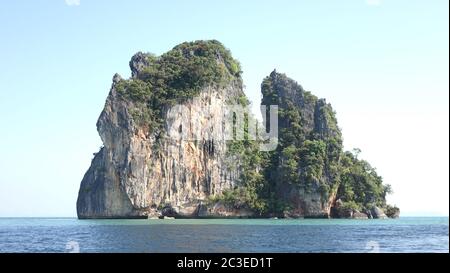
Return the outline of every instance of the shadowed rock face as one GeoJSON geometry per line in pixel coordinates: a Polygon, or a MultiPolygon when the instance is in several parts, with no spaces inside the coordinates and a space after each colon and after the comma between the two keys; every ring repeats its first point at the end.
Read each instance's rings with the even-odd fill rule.
{"type": "MultiPolygon", "coordinates": [[[[339,164],[339,156],[333,155],[329,148],[325,152],[324,161],[320,164],[322,169],[312,180],[306,176],[307,169],[311,167],[311,163],[299,164],[296,168],[297,179],[286,179],[286,172],[283,168],[283,161],[287,160],[282,150],[292,145],[297,149],[301,149],[306,141],[323,141],[327,146],[331,139],[336,143],[335,154],[342,153],[341,142],[341,133],[339,129],[331,106],[323,99],[319,99],[305,90],[296,82],[285,75],[274,71],[263,81],[263,96],[262,103],[278,104],[281,112],[279,117],[280,145],[274,155],[277,160],[271,167],[275,171],[272,179],[276,181],[276,191],[279,199],[287,202],[289,208],[283,214],[287,217],[297,217],[326,218],[330,217],[330,211],[335,201],[338,184],[337,174],[330,168],[339,164]],[[321,186],[326,185],[326,190],[321,190],[321,186]],[[299,128],[295,129],[296,124],[299,128]]],[[[301,155],[296,158],[301,162],[301,155]]]]}

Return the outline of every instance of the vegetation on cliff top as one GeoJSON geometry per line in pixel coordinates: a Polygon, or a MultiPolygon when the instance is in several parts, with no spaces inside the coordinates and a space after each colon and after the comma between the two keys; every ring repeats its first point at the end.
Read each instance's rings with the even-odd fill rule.
{"type": "Polygon", "coordinates": [[[117,92],[126,98],[135,102],[137,106],[137,110],[136,120],[143,125],[147,123],[154,127],[160,125],[162,122],[164,108],[195,96],[206,86],[211,85],[222,87],[231,81],[236,80],[240,81],[241,68],[239,62],[233,59],[229,50],[224,47],[221,43],[215,40],[186,42],[176,46],[171,50],[158,57],[151,54],[145,54],[144,67],[137,73],[136,77],[126,80],[121,80],[116,86],[117,92]]]}

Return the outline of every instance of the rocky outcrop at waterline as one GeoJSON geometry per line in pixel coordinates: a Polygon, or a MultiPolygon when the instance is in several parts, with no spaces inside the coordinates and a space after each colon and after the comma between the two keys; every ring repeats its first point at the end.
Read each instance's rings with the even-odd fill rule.
{"type": "MultiPolygon", "coordinates": [[[[362,211],[375,207],[386,208],[385,196],[390,190],[367,162],[358,159],[356,154],[343,151],[341,135],[332,107],[323,99],[319,99],[283,74],[274,71],[262,82],[263,105],[278,105],[278,137],[274,146],[268,150],[261,149],[261,136],[271,124],[259,124],[257,137],[251,138],[252,122],[256,122],[249,109],[249,102],[244,93],[240,65],[218,41],[198,41],[179,45],[161,56],[138,52],[130,61],[131,76],[128,80],[114,74],[111,88],[96,126],[104,146],[95,155],[81,183],[77,204],[78,218],[148,218],[157,217],[196,218],[236,217],[241,218],[264,217],[301,217],[324,218],[328,217],[363,218],[362,211]],[[226,133],[230,120],[230,105],[243,107],[245,114],[245,124],[241,139],[236,137],[238,131],[233,131],[234,138],[230,139],[226,133]],[[335,211],[352,209],[351,217],[335,211]],[[175,133],[185,137],[179,138],[173,137],[175,133]]],[[[233,130],[239,130],[237,121],[233,118],[233,130]]],[[[397,210],[391,209],[391,216],[398,216],[397,210]]],[[[385,213],[375,211],[379,218],[385,213]]]]}

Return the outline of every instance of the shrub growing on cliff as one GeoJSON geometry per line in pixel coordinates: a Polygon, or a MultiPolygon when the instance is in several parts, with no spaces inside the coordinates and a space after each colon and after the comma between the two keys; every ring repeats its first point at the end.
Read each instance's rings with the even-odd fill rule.
{"type": "Polygon", "coordinates": [[[385,207],[385,197],[391,187],[383,185],[381,177],[377,174],[375,169],[366,161],[358,159],[355,155],[349,152],[345,152],[342,159],[340,180],[341,182],[338,191],[338,198],[340,198],[346,202],[354,202],[366,208],[370,207],[372,204],[380,207],[385,207]]]}
{"type": "Polygon", "coordinates": [[[323,141],[319,140],[306,140],[303,144],[299,151],[300,159],[300,165],[302,172],[302,176],[305,182],[310,184],[314,183],[319,184],[323,174],[324,162],[326,155],[326,145],[323,141]]]}
{"type": "Polygon", "coordinates": [[[348,201],[343,203],[341,207],[338,207],[343,210],[351,210],[356,211],[356,210],[360,211],[362,208],[362,206],[354,201],[348,201]]]}
{"type": "Polygon", "coordinates": [[[121,80],[116,86],[116,90],[122,95],[132,100],[140,102],[145,102],[150,99],[152,87],[151,84],[138,79],[132,79],[128,80],[121,80]]]}
{"type": "Polygon", "coordinates": [[[298,156],[298,152],[297,148],[293,145],[290,145],[282,150],[281,153],[281,159],[280,168],[283,175],[282,177],[284,181],[288,182],[289,183],[299,183],[298,166],[299,157],[298,156]]]}
{"type": "Polygon", "coordinates": [[[264,214],[267,210],[268,204],[267,195],[268,197],[268,185],[263,174],[260,170],[266,166],[267,157],[259,149],[258,142],[249,138],[248,126],[249,122],[253,122],[255,121],[250,116],[246,120],[246,124],[244,127],[244,140],[236,140],[228,141],[227,146],[227,152],[230,158],[235,158],[237,161],[229,162],[233,165],[238,164],[240,175],[239,180],[240,186],[224,195],[224,194],[217,196],[218,200],[222,199],[226,201],[230,204],[246,204],[246,206],[260,214],[264,214]]]}
{"type": "Polygon", "coordinates": [[[254,188],[246,186],[242,186],[231,190],[224,190],[221,194],[214,196],[210,197],[209,202],[211,203],[222,202],[226,205],[230,207],[238,209],[243,208],[247,208],[251,209],[260,214],[265,213],[267,209],[267,205],[265,201],[259,197],[257,193],[254,188]]]}

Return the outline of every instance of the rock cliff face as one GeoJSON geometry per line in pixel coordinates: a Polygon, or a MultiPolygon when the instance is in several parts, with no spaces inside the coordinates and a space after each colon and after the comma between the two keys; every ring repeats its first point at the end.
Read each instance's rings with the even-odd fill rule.
{"type": "MultiPolygon", "coordinates": [[[[235,168],[229,168],[230,162],[226,154],[227,144],[225,139],[214,139],[210,136],[215,129],[214,126],[225,127],[225,121],[222,112],[223,107],[235,98],[244,96],[240,77],[233,78],[221,86],[208,85],[201,88],[194,97],[185,100],[180,104],[188,110],[184,118],[190,121],[189,127],[181,128],[180,118],[167,115],[170,107],[163,106],[161,110],[164,122],[161,129],[147,124],[141,125],[135,112],[143,112],[141,102],[130,99],[118,91],[122,78],[116,74],[104,108],[97,122],[97,128],[104,145],[95,156],[89,169],[82,180],[77,203],[78,218],[118,218],[149,217],[161,215],[184,217],[207,217],[216,215],[233,216],[240,216],[241,212],[215,204],[207,209],[203,204],[211,196],[219,194],[226,189],[231,189],[238,184],[239,171],[235,168]],[[168,136],[166,132],[175,127],[189,136],[196,134],[196,141],[177,140],[168,136]],[[211,120],[215,120],[211,127],[211,120]]],[[[143,71],[150,66],[149,55],[137,53],[130,62],[132,80],[138,79],[143,71]]],[[[223,56],[217,56],[219,63],[223,56]]]]}
{"type": "Polygon", "coordinates": [[[262,88],[263,97],[262,104],[274,104],[279,105],[280,116],[279,120],[280,142],[276,151],[271,154],[274,159],[270,168],[274,170],[269,179],[276,181],[275,190],[279,199],[287,203],[284,215],[291,217],[302,217],[320,218],[329,217],[331,208],[335,202],[339,181],[336,167],[339,163],[342,146],[341,134],[331,106],[323,99],[319,99],[304,89],[293,80],[280,73],[274,71],[263,81],[262,88]]]}
{"type": "MultiPolygon", "coordinates": [[[[208,136],[214,128],[210,128],[209,120],[215,120],[213,126],[224,126],[225,122],[220,112],[229,99],[244,95],[239,81],[233,81],[221,88],[209,86],[202,89],[196,97],[182,103],[189,111],[188,119],[192,122],[190,126],[181,130],[187,130],[187,135],[194,135],[193,128],[208,128],[212,130],[199,130],[199,141],[189,141],[175,140],[167,136],[159,138],[151,128],[137,125],[131,111],[137,107],[132,101],[123,98],[115,89],[121,77],[116,74],[104,108],[97,123],[97,127],[104,146],[95,156],[89,169],[82,180],[77,204],[78,218],[125,218],[155,216],[162,214],[169,216],[188,217],[205,217],[217,215],[232,216],[241,216],[241,211],[228,210],[216,204],[211,208],[204,209],[201,205],[211,196],[219,194],[225,189],[231,189],[237,185],[239,174],[237,168],[229,169],[230,163],[226,154],[226,141],[214,139],[208,136]]],[[[166,118],[164,132],[180,120],[166,118]]],[[[136,76],[143,63],[132,63],[133,75],[136,76]]],[[[163,114],[167,118],[167,111],[163,114]]]]}
{"type": "MultiPolygon", "coordinates": [[[[259,140],[248,139],[249,127],[245,127],[246,140],[230,140],[225,133],[229,119],[224,110],[229,104],[247,105],[248,101],[244,93],[239,64],[218,41],[198,41],[182,44],[160,56],[139,52],[130,60],[131,78],[124,79],[116,73],[103,110],[96,125],[104,146],[95,155],[81,183],[77,204],[77,212],[80,219],[90,218],[213,217],[318,217],[367,218],[366,209],[373,218],[386,218],[381,207],[385,207],[385,195],[390,188],[383,186],[381,179],[369,165],[352,154],[342,150],[341,134],[332,108],[324,99],[319,99],[283,74],[273,72],[262,82],[263,105],[277,105],[279,109],[278,128],[278,144],[274,150],[266,152],[257,149],[259,140]],[[180,106],[183,112],[174,111],[174,106],[180,106]],[[182,139],[173,137],[175,133],[186,137],[182,139]]],[[[389,214],[398,217],[399,208],[389,207],[389,214]]]]}

